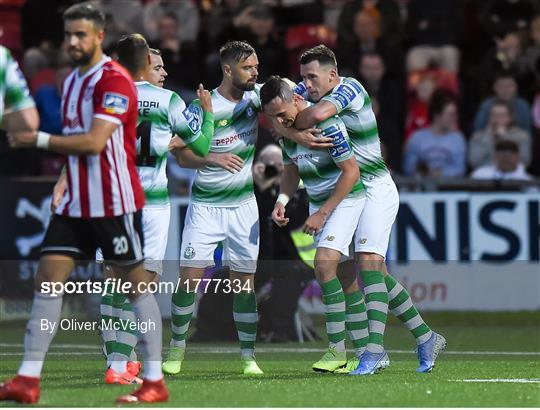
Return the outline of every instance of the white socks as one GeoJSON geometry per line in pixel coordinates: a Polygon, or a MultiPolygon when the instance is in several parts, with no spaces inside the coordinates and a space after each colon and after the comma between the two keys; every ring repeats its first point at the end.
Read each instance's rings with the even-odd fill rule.
{"type": "Polygon", "coordinates": [[[146,293],[131,301],[136,317],[139,323],[146,322],[148,325],[148,331],[144,333],[141,332],[141,336],[140,347],[143,355],[144,365],[143,378],[150,381],[156,381],[162,379],[163,376],[161,368],[162,336],[162,319],[159,307],[153,294],[146,293]]]}
{"type": "Polygon", "coordinates": [[[60,319],[62,304],[62,295],[53,296],[35,291],[29,323],[28,321],[24,341],[25,350],[24,357],[18,372],[19,375],[31,377],[40,377],[41,372],[44,360],[50,344],[54,337],[60,324],[60,319]]]}

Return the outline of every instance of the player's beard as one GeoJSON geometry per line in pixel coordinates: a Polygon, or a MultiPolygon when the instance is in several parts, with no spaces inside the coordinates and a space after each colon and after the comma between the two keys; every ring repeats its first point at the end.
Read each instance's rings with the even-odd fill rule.
{"type": "Polygon", "coordinates": [[[96,51],[96,47],[93,48],[93,49],[87,52],[80,50],[81,51],[78,57],[75,57],[71,55],[68,50],[68,54],[70,58],[76,65],[81,66],[87,65],[91,60],[96,51]]]}
{"type": "Polygon", "coordinates": [[[255,87],[256,81],[252,82],[248,82],[242,83],[234,79],[233,80],[233,86],[243,91],[253,91],[255,87]]]}

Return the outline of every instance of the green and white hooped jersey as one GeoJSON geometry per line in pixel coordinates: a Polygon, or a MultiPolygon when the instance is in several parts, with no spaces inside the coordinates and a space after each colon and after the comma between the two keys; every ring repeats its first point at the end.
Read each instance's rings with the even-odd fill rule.
{"type": "Polygon", "coordinates": [[[234,207],[254,198],[252,171],[252,167],[258,131],[258,114],[261,109],[259,93],[261,85],[257,84],[255,90],[244,92],[242,100],[236,103],[225,98],[215,89],[211,92],[214,116],[214,134],[210,147],[210,153],[234,153],[243,159],[244,165],[240,172],[232,173],[220,167],[209,165],[199,169],[192,187],[191,202],[200,203],[218,207],[234,207]]]}
{"type": "MultiPolygon", "coordinates": [[[[341,77],[340,82],[330,93],[321,99],[330,102],[335,106],[339,116],[345,125],[355,154],[360,167],[362,180],[367,187],[378,178],[389,178],[390,174],[381,153],[380,142],[375,114],[372,108],[370,97],[362,85],[355,79],[351,77],[341,77]]],[[[295,92],[307,99],[308,95],[305,85],[301,82],[295,87],[295,92]]]]}
{"type": "MultiPolygon", "coordinates": [[[[343,121],[336,115],[316,125],[322,132],[322,136],[332,138],[333,147],[327,150],[311,150],[288,139],[282,138],[281,142],[284,164],[289,165],[294,163],[297,167],[310,201],[314,206],[320,206],[330,197],[342,172],[336,164],[353,157],[354,153],[343,121]]],[[[346,198],[365,197],[365,188],[360,178],[346,198]]]]}
{"type": "Polygon", "coordinates": [[[13,112],[36,106],[31,96],[25,79],[17,63],[13,58],[9,50],[5,47],[0,45],[0,124],[6,108],[13,112]]]}
{"type": "Polygon", "coordinates": [[[136,83],[138,94],[138,110],[139,118],[137,130],[137,169],[146,197],[146,206],[161,206],[169,203],[167,186],[166,165],[168,146],[173,134],[177,134],[187,144],[196,140],[201,134],[203,114],[202,110],[196,101],[186,108],[186,104],[175,92],[155,86],[145,81],[136,83]]]}

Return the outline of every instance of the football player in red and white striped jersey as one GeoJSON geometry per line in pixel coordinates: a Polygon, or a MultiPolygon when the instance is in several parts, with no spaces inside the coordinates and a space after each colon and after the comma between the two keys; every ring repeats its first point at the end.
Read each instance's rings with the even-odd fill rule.
{"type": "MultiPolygon", "coordinates": [[[[63,297],[51,291],[51,283],[65,283],[77,260],[93,260],[97,247],[101,248],[105,260],[114,266],[121,278],[132,284],[128,294],[138,321],[150,324],[150,330],[142,334],[144,362],[143,386],[134,393],[120,398],[119,402],[160,402],[169,399],[161,370],[162,323],[160,311],[153,294],[149,293],[144,285],[154,281],[155,274],[145,271],[142,264],[143,236],[141,226],[141,209],[144,205],[144,195],[136,169],[136,156],[137,94],[130,74],[122,67],[103,54],[101,45],[104,38],[105,17],[103,13],[87,2],[70,7],[64,14],[65,45],[68,53],[77,66],[64,82],[62,103],[63,135],[58,136],[40,132],[19,132],[8,135],[12,147],[39,147],[66,155],[68,188],[48,227],[42,246],[40,263],[35,279],[35,292],[32,310],[25,337],[25,355],[16,377],[8,382],[0,384],[0,400],[13,400],[32,404],[39,400],[39,381],[45,355],[58,327],[63,297]],[[45,322],[51,324],[46,331],[41,325],[45,322]]],[[[150,62],[148,46],[143,38],[133,57],[142,69],[150,62]]]]}

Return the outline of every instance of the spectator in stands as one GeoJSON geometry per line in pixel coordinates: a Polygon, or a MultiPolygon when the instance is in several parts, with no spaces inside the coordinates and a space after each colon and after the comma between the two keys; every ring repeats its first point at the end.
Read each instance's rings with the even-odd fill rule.
{"type": "Polygon", "coordinates": [[[457,47],[460,35],[459,31],[462,9],[460,3],[453,0],[411,0],[409,4],[406,31],[407,40],[412,47],[408,53],[406,65],[408,71],[423,69],[432,64],[454,72],[458,70],[460,53],[457,47]]]}
{"type": "MultiPolygon", "coordinates": [[[[349,35],[338,39],[336,54],[340,69],[341,75],[353,75],[356,71],[359,58],[363,53],[377,53],[385,57],[389,55],[383,42],[380,37],[381,29],[381,16],[377,9],[370,8],[368,9],[360,9],[356,12],[349,35]]],[[[393,66],[387,62],[387,66],[393,66]]]]}
{"type": "Polygon", "coordinates": [[[362,84],[370,96],[373,108],[377,118],[377,123],[381,140],[389,147],[388,152],[390,162],[395,169],[401,161],[403,126],[403,96],[401,84],[385,75],[386,69],[385,64],[381,56],[376,53],[365,53],[360,58],[358,72],[358,76],[362,84]]]}
{"type": "Polygon", "coordinates": [[[210,49],[218,48],[229,39],[230,41],[231,32],[233,32],[240,26],[247,24],[251,10],[246,1],[240,0],[225,0],[218,4],[214,4],[208,12],[207,29],[207,33],[210,49]]]}
{"type": "Polygon", "coordinates": [[[488,123],[485,129],[475,132],[470,141],[468,155],[469,165],[473,168],[487,165],[493,162],[494,152],[494,146],[500,141],[513,141],[519,148],[519,153],[520,161],[527,167],[531,161],[531,150],[532,146],[531,135],[527,132],[515,126],[513,119],[510,105],[505,101],[499,100],[495,100],[491,106],[488,123]]]}
{"type": "Polygon", "coordinates": [[[531,120],[530,115],[531,109],[527,101],[517,95],[518,87],[515,77],[511,71],[502,71],[496,74],[493,84],[493,90],[494,96],[489,97],[483,101],[475,116],[473,130],[478,131],[486,127],[488,120],[491,107],[496,99],[504,101],[510,104],[512,108],[512,115],[518,127],[530,133],[531,131],[531,120]]]}
{"type": "Polygon", "coordinates": [[[140,0],[102,0],[98,1],[94,0],[93,3],[97,5],[105,14],[106,18],[106,36],[103,45],[105,51],[116,45],[116,43],[122,35],[133,33],[144,33],[143,14],[143,6],[140,0]]]}
{"type": "Polygon", "coordinates": [[[523,92],[526,97],[534,98],[534,93],[536,90],[537,85],[540,85],[540,15],[537,15],[531,22],[529,40],[525,49],[519,60],[518,65],[524,71],[532,74],[530,81],[524,88],[523,92]]]}
{"type": "Polygon", "coordinates": [[[201,53],[189,44],[185,44],[179,34],[177,15],[173,13],[162,14],[159,19],[158,24],[158,40],[153,43],[149,43],[151,47],[160,49],[165,68],[169,74],[167,78],[167,88],[177,91],[184,100],[188,103],[196,97],[195,91],[201,79],[200,75],[201,71],[201,53]]]}
{"type": "Polygon", "coordinates": [[[465,159],[466,150],[464,137],[457,128],[457,106],[455,96],[450,92],[443,90],[437,90],[432,96],[429,107],[430,127],[415,132],[411,137],[406,146],[404,160],[404,173],[408,176],[419,175],[433,177],[459,177],[464,175],[466,170],[465,159]]]}
{"type": "Polygon", "coordinates": [[[275,21],[274,12],[272,8],[262,4],[256,4],[251,8],[248,17],[243,24],[246,24],[238,29],[234,35],[234,39],[248,41],[257,51],[257,55],[260,63],[259,68],[259,81],[263,82],[271,75],[277,74],[285,76],[288,72],[287,55],[282,43],[275,33],[275,21]]]}
{"type": "Polygon", "coordinates": [[[528,26],[532,16],[539,11],[538,3],[534,0],[492,0],[484,2],[483,19],[483,25],[486,31],[493,36],[501,36],[512,31],[516,31],[525,30],[528,26]]]}
{"type": "Polygon", "coordinates": [[[144,23],[146,39],[150,42],[159,40],[160,34],[159,23],[160,17],[166,14],[170,15],[173,14],[176,16],[177,28],[177,35],[186,43],[195,43],[198,37],[200,20],[199,19],[199,12],[195,1],[189,0],[155,0],[145,3],[144,10],[144,23]]]}
{"type": "Polygon", "coordinates": [[[531,180],[531,176],[526,172],[524,164],[520,161],[519,148],[515,142],[506,140],[504,141],[499,141],[495,146],[495,153],[494,160],[489,164],[476,169],[471,174],[471,178],[476,179],[503,180],[531,180]]]}
{"type": "Polygon", "coordinates": [[[429,125],[429,117],[428,112],[429,102],[433,93],[438,87],[437,80],[433,72],[423,72],[414,81],[410,81],[413,91],[407,102],[405,124],[405,141],[407,141],[413,133],[429,125]]]}

